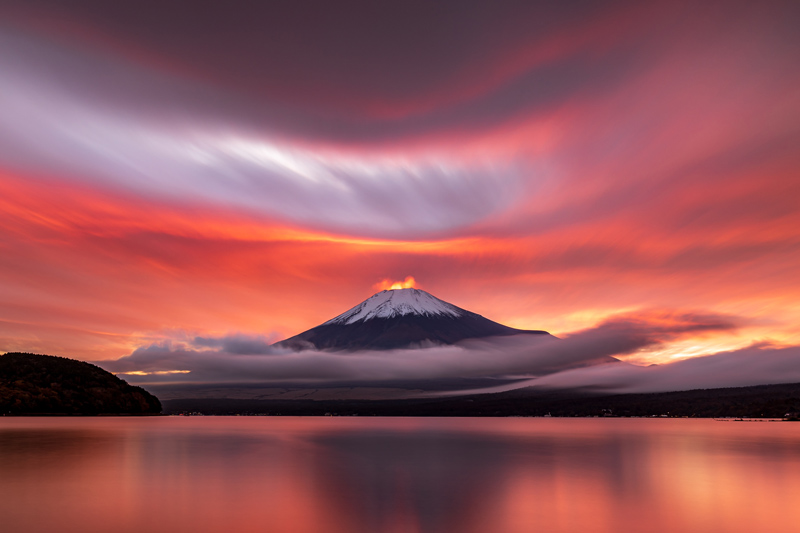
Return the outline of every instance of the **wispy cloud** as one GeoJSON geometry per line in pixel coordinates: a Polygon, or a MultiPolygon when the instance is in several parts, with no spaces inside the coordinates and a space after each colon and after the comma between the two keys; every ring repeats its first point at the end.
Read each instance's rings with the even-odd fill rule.
{"type": "MultiPolygon", "coordinates": [[[[221,204],[305,226],[356,234],[394,237],[431,234],[468,226],[512,205],[523,191],[523,168],[513,159],[462,158],[436,151],[344,151],[292,138],[268,128],[256,128],[240,120],[186,107],[185,94],[193,90],[187,82],[133,65],[114,62],[112,57],[77,47],[71,55],[63,49],[0,27],[0,89],[5,97],[0,102],[0,165],[32,174],[58,174],[67,179],[147,196],[221,204]],[[147,87],[143,96],[118,85],[108,86],[109,70],[147,87]],[[110,96],[112,101],[98,104],[100,95],[110,96]]],[[[203,109],[214,109],[217,101],[208,98],[203,109]]]]}
{"type": "Polygon", "coordinates": [[[541,376],[588,365],[617,366],[613,357],[627,354],[701,331],[719,331],[733,328],[730,318],[713,315],[662,313],[655,319],[620,317],[561,339],[524,335],[467,340],[456,345],[418,349],[383,351],[330,352],[310,350],[297,352],[271,346],[266,338],[239,334],[215,338],[194,338],[182,343],[163,342],[139,348],[129,355],[114,361],[97,362],[105,368],[124,375],[135,382],[249,383],[290,381],[314,383],[359,382],[453,378],[541,376]],[[178,376],[165,373],[172,370],[187,370],[191,372],[178,376]]]}
{"type": "Polygon", "coordinates": [[[434,24],[428,2],[405,2],[401,11],[370,7],[370,24],[327,2],[317,2],[309,19],[307,5],[244,2],[209,10],[186,10],[147,0],[133,4],[89,1],[8,0],[0,6],[0,347],[91,359],[116,358],[176,327],[209,339],[223,331],[258,331],[266,323],[286,336],[320,323],[369,296],[375,282],[412,276],[439,297],[511,326],[563,333],[592,326],[617,313],[651,308],[706,309],[756,318],[733,343],[731,330],[714,330],[719,339],[691,347],[693,356],[763,338],[798,344],[800,254],[798,56],[795,0],[753,3],[610,2],[569,5],[536,2],[441,5],[434,24]]]}
{"type": "Polygon", "coordinates": [[[584,388],[611,393],[636,393],[751,386],[767,384],[800,382],[800,346],[779,347],[766,344],[758,344],[743,349],[686,359],[666,364],[644,367],[625,364],[600,366],[570,370],[517,384],[516,388],[526,386],[563,389],[584,388]]]}

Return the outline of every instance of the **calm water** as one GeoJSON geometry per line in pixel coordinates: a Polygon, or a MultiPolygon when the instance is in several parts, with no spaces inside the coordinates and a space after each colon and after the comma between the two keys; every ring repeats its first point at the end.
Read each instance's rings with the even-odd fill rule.
{"type": "Polygon", "coordinates": [[[32,532],[347,532],[610,532],[800,532],[800,424],[657,419],[453,419],[168,417],[137,419],[0,418],[0,532],[32,532]]]}

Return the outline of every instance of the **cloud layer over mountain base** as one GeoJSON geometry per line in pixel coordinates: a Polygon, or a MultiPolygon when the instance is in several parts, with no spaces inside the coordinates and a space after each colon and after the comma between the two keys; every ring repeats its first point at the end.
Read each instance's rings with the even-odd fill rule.
{"type": "Polygon", "coordinates": [[[453,345],[418,349],[352,352],[294,351],[273,347],[266,337],[235,335],[219,338],[198,337],[181,343],[166,342],[140,348],[121,359],[96,363],[131,382],[168,392],[171,397],[229,397],[279,399],[388,399],[434,394],[497,392],[523,387],[568,388],[591,388],[612,393],[653,392],[800,382],[800,346],[778,347],[763,343],[741,349],[649,367],[638,366],[615,359],[699,335],[737,329],[737,320],[733,317],[694,313],[655,312],[636,316],[620,316],[562,339],[533,337],[526,335],[474,339],[453,345]]]}

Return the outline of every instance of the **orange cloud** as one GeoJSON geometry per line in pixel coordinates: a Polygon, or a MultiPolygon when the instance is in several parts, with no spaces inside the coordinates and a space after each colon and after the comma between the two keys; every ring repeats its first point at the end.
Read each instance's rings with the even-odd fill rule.
{"type": "MultiPolygon", "coordinates": [[[[291,335],[327,320],[379,290],[415,285],[411,272],[436,296],[510,326],[566,333],[591,327],[616,314],[649,316],[653,308],[749,317],[738,331],[698,332],[654,353],[635,354],[644,362],[740,346],[757,339],[800,344],[800,233],[797,71],[789,46],[794,33],[777,5],[720,10],[706,5],[687,18],[681,8],[666,4],[580,18],[538,33],[515,20],[500,22],[522,31],[480,34],[498,47],[447,72],[434,67],[429,85],[406,87],[402,94],[357,94],[338,85],[335,99],[323,83],[326,99],[344,107],[328,113],[294,116],[279,98],[254,107],[287,108],[287,122],[275,122],[275,132],[300,138],[291,148],[314,156],[295,160],[291,150],[274,154],[266,166],[236,166],[234,175],[207,175],[213,191],[236,192],[235,200],[265,199],[282,209],[250,208],[202,190],[194,172],[237,154],[213,152],[192,136],[216,135],[221,123],[246,139],[268,137],[255,110],[252,124],[224,105],[182,129],[158,129],[165,106],[192,117],[196,108],[182,108],[191,80],[169,78],[137,92],[104,95],[105,106],[92,106],[94,86],[107,79],[70,80],[89,95],[74,104],[87,113],[72,132],[59,114],[41,114],[56,125],[46,132],[83,150],[83,159],[69,150],[52,157],[58,143],[42,143],[35,121],[13,120],[11,107],[0,115],[1,169],[0,192],[0,350],[28,350],[90,359],[117,358],[142,345],[189,334],[220,335],[235,332],[291,335]],[[141,159],[125,156],[132,143],[156,163],[176,150],[181,154],[160,172],[130,174],[141,159]],[[388,186],[379,166],[361,165],[378,157],[387,159],[403,177],[388,186]],[[117,126],[118,144],[91,135],[108,122],[117,126]],[[31,139],[38,151],[7,157],[23,139],[31,139]],[[320,192],[319,173],[335,184],[336,197],[320,192]],[[164,91],[164,107],[136,98],[164,91]],[[271,169],[280,166],[282,181],[260,181],[271,169]],[[339,216],[353,222],[348,226],[323,223],[339,216]],[[137,186],[149,180],[159,186],[145,192],[137,186]],[[391,230],[371,232],[378,221],[391,230]],[[313,218],[322,209],[331,219],[313,218]],[[186,188],[174,190],[173,176],[186,188]],[[84,166],[98,172],[83,176],[84,166]]],[[[64,45],[81,73],[106,72],[91,57],[64,45]]],[[[144,84],[147,78],[113,51],[102,57],[144,84]]],[[[70,100],[55,83],[38,88],[57,97],[42,106],[70,100]]],[[[45,69],[46,59],[21,57],[11,63],[45,69]]],[[[215,94],[197,107],[225,100],[230,93],[215,94]]],[[[35,101],[30,92],[20,91],[20,101],[35,101]]],[[[247,152],[246,164],[264,154],[247,152]]],[[[142,57],[136,69],[152,63],[142,57]]]]}
{"type": "MultiPolygon", "coordinates": [[[[798,340],[795,325],[800,319],[800,291],[793,276],[800,262],[792,236],[795,214],[787,213],[779,222],[751,217],[749,231],[724,221],[732,236],[715,240],[709,227],[687,227],[683,233],[658,227],[657,218],[629,212],[536,235],[484,236],[412,242],[361,239],[291,228],[244,213],[171,204],[4,174],[0,180],[0,274],[3,280],[0,310],[0,349],[40,351],[88,359],[118,358],[141,344],[174,337],[177,332],[216,334],[240,331],[288,336],[321,323],[383,288],[416,285],[412,278],[386,279],[371,289],[365,279],[381,279],[386,272],[412,273],[426,281],[425,289],[448,301],[514,327],[544,329],[561,334],[595,325],[612,315],[656,308],[699,310],[752,317],[756,320],[739,330],[681,339],[692,354],[766,338],[789,343],[798,340]]],[[[642,354],[642,361],[675,357],[666,347],[661,354],[642,354]]]]}
{"type": "Polygon", "coordinates": [[[389,279],[385,279],[378,283],[373,286],[374,289],[378,291],[387,290],[394,290],[410,288],[416,288],[416,282],[413,276],[408,276],[402,281],[393,281],[389,279]]]}

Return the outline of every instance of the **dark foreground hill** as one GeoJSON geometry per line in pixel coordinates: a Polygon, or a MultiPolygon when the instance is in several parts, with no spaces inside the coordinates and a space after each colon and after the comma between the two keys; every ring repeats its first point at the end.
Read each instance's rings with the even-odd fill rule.
{"type": "Polygon", "coordinates": [[[693,417],[754,417],[783,418],[788,413],[800,413],[800,383],[733,388],[710,389],[642,394],[612,394],[575,390],[540,390],[524,389],[495,394],[396,400],[249,400],[227,399],[186,399],[164,400],[166,414],[199,413],[211,415],[258,414],[308,416],[320,416],[326,414],[372,416],[542,416],[654,416],[693,417]]]}
{"type": "Polygon", "coordinates": [[[23,353],[7,353],[0,356],[0,414],[22,415],[27,414],[91,415],[110,414],[130,414],[134,415],[157,414],[161,412],[160,401],[142,388],[133,386],[103,369],[88,363],[61,357],[23,353]]]}

